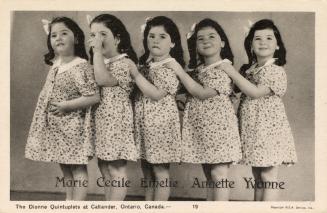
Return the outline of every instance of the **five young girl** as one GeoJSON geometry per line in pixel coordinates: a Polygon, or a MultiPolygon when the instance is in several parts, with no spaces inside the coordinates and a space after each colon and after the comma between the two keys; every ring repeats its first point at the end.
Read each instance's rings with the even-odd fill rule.
{"type": "MultiPolygon", "coordinates": [[[[141,165],[144,176],[146,200],[168,200],[171,187],[154,184],[160,182],[169,182],[169,171],[170,163],[181,162],[201,164],[208,182],[215,182],[228,178],[228,167],[239,162],[252,166],[253,175],[257,181],[277,181],[278,165],[295,163],[297,159],[292,135],[281,98],[286,90],[286,75],[282,66],[286,63],[286,52],[279,31],[271,20],[260,20],[252,26],[244,44],[250,62],[242,66],[239,74],[233,67],[233,56],[226,33],[218,23],[210,19],[205,19],[196,24],[187,40],[190,57],[189,68],[194,70],[185,73],[181,39],[177,26],[172,20],[164,16],[159,16],[147,19],[143,34],[144,54],[140,57],[139,62],[131,44],[130,36],[122,22],[114,16],[102,13],[90,22],[90,59],[93,69],[88,65],[84,44],[84,34],[73,20],[65,17],[56,18],[49,24],[48,46],[49,52],[45,57],[46,63],[52,66],[40,95],[34,115],[25,151],[26,158],[35,160],[59,163],[64,175],[65,180],[87,180],[87,171],[86,166],[91,156],[98,157],[98,166],[105,182],[127,178],[126,169],[127,161],[135,161],[141,158],[141,165]],[[182,83],[189,94],[181,127],[175,96],[182,83]],[[233,82],[242,93],[237,120],[230,97],[233,93],[233,82]]],[[[105,196],[107,200],[124,200],[128,188],[120,187],[105,187],[105,196]]],[[[207,200],[229,200],[229,189],[213,188],[207,190],[207,200]]],[[[86,198],[87,187],[68,187],[66,199],[82,200],[86,198]]],[[[255,189],[255,200],[277,200],[277,190],[255,189]]]]}

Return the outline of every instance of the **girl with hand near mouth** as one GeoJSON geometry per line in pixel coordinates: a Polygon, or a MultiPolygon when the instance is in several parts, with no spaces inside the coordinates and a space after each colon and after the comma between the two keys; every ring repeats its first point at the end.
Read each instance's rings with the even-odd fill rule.
{"type": "MultiPolygon", "coordinates": [[[[271,20],[264,19],[255,23],[251,28],[248,35],[245,40],[244,45],[250,63],[242,65],[240,73],[227,63],[222,64],[221,67],[232,79],[242,93],[240,104],[238,112],[240,123],[240,130],[243,154],[243,163],[252,166],[252,170],[254,177],[257,182],[275,182],[278,178],[278,166],[283,164],[288,165],[294,164],[297,160],[294,141],[288,120],[286,115],[282,98],[286,91],[287,83],[286,73],[283,67],[286,63],[286,51],[279,31],[275,25],[271,20]]],[[[257,188],[255,191],[255,200],[273,201],[278,199],[278,189],[273,189],[257,188]]]]}
{"type": "MultiPolygon", "coordinates": [[[[134,137],[133,110],[130,95],[134,85],[132,81],[131,70],[137,69],[135,63],[137,63],[137,56],[132,47],[129,34],[124,25],[117,17],[109,14],[101,14],[93,19],[90,24],[91,36],[89,43],[91,47],[90,53],[91,57],[91,61],[94,65],[95,78],[97,83],[101,88],[101,100],[99,105],[95,112],[96,134],[95,149],[95,153],[98,159],[98,165],[105,182],[116,182],[122,179],[127,180],[127,172],[126,170],[127,160],[136,161],[138,157],[134,137]]],[[[127,192],[127,187],[104,187],[106,200],[124,200],[127,192]]]]}
{"type": "Polygon", "coordinates": [[[66,200],[85,200],[87,193],[87,183],[88,179],[87,166],[90,156],[94,155],[92,136],[92,123],[90,107],[100,101],[98,88],[95,82],[92,68],[87,64],[88,57],[85,50],[84,41],[84,34],[77,24],[72,20],[66,17],[56,17],[50,24],[45,26],[45,28],[48,34],[47,43],[49,51],[45,56],[45,63],[52,66],[49,72],[44,86],[40,94],[29,133],[25,153],[25,157],[33,160],[59,163],[64,176],[64,182],[68,183],[83,182],[83,186],[75,186],[67,187],[66,196],[66,200]]]}
{"type": "MultiPolygon", "coordinates": [[[[226,61],[230,65],[233,61],[233,55],[226,34],[220,25],[216,22],[210,19],[204,19],[197,24],[192,26],[195,28],[188,34],[188,45],[190,56],[189,68],[195,70],[190,72],[190,75],[182,69],[175,68],[176,73],[190,95],[186,103],[185,112],[183,119],[182,138],[182,162],[202,164],[203,171],[208,182],[216,182],[227,179],[229,167],[231,163],[237,163],[241,158],[240,140],[238,130],[237,120],[230,97],[232,94],[232,81],[224,71],[220,69],[219,65],[226,61]]],[[[207,188],[207,200],[229,200],[229,188],[207,188]]]]}
{"type": "MultiPolygon", "coordinates": [[[[137,69],[133,70],[132,75],[139,89],[135,103],[135,125],[136,141],[139,146],[140,155],[142,160],[142,168],[144,176],[144,180],[149,183],[154,182],[160,183],[169,181],[169,165],[173,162],[180,162],[181,154],[181,133],[179,116],[175,96],[179,86],[179,82],[174,70],[168,67],[168,63],[176,63],[180,66],[184,66],[183,53],[179,31],[175,23],[170,19],[164,16],[158,16],[147,20],[144,31],[143,43],[145,51],[144,55],[140,59],[141,74],[137,69]]],[[[160,200],[165,201],[169,199],[170,190],[170,186],[160,186],[156,187],[145,187],[145,200],[160,200]]]]}

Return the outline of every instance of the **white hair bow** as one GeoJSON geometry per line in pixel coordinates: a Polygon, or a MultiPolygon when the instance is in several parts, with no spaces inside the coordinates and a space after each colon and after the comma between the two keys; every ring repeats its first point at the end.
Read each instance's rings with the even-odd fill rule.
{"type": "Polygon", "coordinates": [[[88,25],[90,25],[93,19],[93,17],[91,15],[87,14],[86,17],[88,25]]]}
{"type": "Polygon", "coordinates": [[[151,18],[153,17],[148,17],[145,19],[145,23],[141,25],[141,32],[144,33],[146,26],[147,22],[148,22],[153,19],[151,18]]]}
{"type": "Polygon", "coordinates": [[[194,24],[191,26],[190,32],[188,32],[186,36],[188,40],[192,35],[193,35],[195,31],[196,23],[192,23],[194,24]]]}
{"type": "Polygon", "coordinates": [[[248,20],[248,25],[243,27],[245,35],[247,36],[254,23],[250,20],[248,20]]]}
{"type": "Polygon", "coordinates": [[[41,21],[43,25],[43,28],[46,34],[49,35],[49,31],[50,31],[49,27],[51,22],[49,20],[43,19],[41,21]]]}

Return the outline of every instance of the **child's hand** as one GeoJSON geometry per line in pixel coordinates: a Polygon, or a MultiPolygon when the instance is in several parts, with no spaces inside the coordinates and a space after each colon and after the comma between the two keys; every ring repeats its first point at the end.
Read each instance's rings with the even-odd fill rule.
{"type": "Polygon", "coordinates": [[[184,72],[183,68],[181,66],[178,62],[174,61],[173,61],[166,63],[167,67],[175,71],[175,73],[177,76],[183,72],[184,72]]]}
{"type": "Polygon", "coordinates": [[[228,62],[224,62],[220,64],[219,67],[220,69],[224,71],[227,75],[229,75],[234,72],[236,72],[236,71],[232,65],[233,64],[231,64],[228,62]]]}
{"type": "Polygon", "coordinates": [[[52,106],[50,110],[49,111],[53,113],[55,115],[61,116],[70,111],[68,106],[67,102],[63,101],[65,102],[52,102],[50,103],[52,106]]]}
{"type": "Polygon", "coordinates": [[[88,42],[89,46],[92,48],[94,53],[97,52],[98,52],[102,53],[103,47],[103,38],[99,36],[96,35],[96,36],[89,39],[88,42]]]}

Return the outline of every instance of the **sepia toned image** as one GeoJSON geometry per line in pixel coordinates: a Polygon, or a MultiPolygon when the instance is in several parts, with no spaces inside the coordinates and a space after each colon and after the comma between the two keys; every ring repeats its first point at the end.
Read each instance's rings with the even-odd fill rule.
{"type": "Polygon", "coordinates": [[[2,66],[0,82],[0,148],[1,174],[0,212],[110,212],[161,213],[268,212],[326,212],[326,147],[327,89],[325,85],[327,63],[325,53],[327,46],[327,3],[320,0],[296,0],[287,2],[282,0],[238,0],[166,1],[132,0],[113,1],[61,0],[0,0],[0,62],[2,66]]]}
{"type": "MultiPolygon", "coordinates": [[[[191,201],[222,200],[234,202],[239,201],[269,200],[278,201],[315,201],[315,23],[315,12],[288,12],[268,11],[262,12],[196,11],[27,11],[11,11],[10,58],[10,201],[58,201],[71,200],[102,201],[109,200],[142,201],[148,200],[191,201]],[[60,69],[57,52],[69,40],[63,40],[55,44],[57,26],[70,29],[73,34],[72,44],[85,48],[60,69]],[[268,41],[276,39],[272,60],[259,65],[254,42],[263,43],[256,32],[267,32],[272,34],[265,37],[268,41]],[[208,55],[209,41],[200,49],[202,40],[211,38],[209,32],[219,36],[220,61],[210,61],[208,55]],[[60,101],[77,99],[87,97],[82,108],[69,111],[60,111],[60,101]],[[169,37],[170,41],[164,48],[152,48],[150,41],[158,36],[162,39],[169,37]],[[97,40],[98,33],[108,32],[108,28],[114,38],[105,43],[107,37],[97,40]],[[155,56],[168,47],[169,56],[160,62],[155,56]],[[76,24],[85,38],[77,37],[78,30],[61,17],[67,17],[76,24]],[[250,87],[255,85],[261,95],[251,95],[250,87]],[[111,55],[109,45],[119,48],[111,55]],[[115,18],[119,20],[127,31],[119,31],[121,26],[115,18]],[[112,25],[104,24],[107,18],[111,18],[112,25]],[[250,38],[251,45],[247,47],[246,38],[250,38]],[[222,32],[213,27],[217,23],[222,32]],[[265,27],[272,23],[277,28],[265,27]]],[[[270,44],[265,44],[258,51],[266,51],[270,44]]]]}

